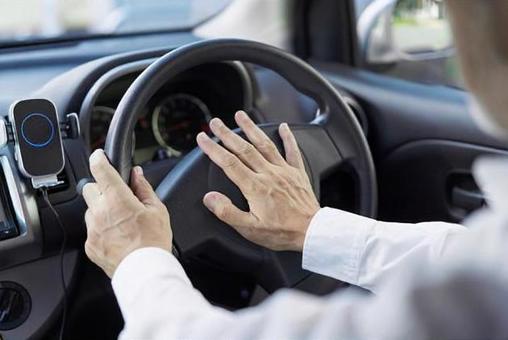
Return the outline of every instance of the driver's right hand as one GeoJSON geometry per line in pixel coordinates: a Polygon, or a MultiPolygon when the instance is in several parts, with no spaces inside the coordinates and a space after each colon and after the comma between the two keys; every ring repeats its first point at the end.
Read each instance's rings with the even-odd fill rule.
{"type": "Polygon", "coordinates": [[[319,204],[312,189],[296,139],[287,124],[281,124],[278,130],[284,145],[286,159],[281,155],[274,144],[268,137],[244,112],[240,111],[235,116],[236,122],[248,138],[249,142],[234,133],[218,118],[214,118],[210,123],[211,130],[222,142],[225,147],[218,144],[204,133],[200,133],[197,137],[198,145],[205,154],[224,171],[228,178],[237,185],[247,200],[250,209],[247,213],[235,206],[228,197],[218,192],[208,192],[203,200],[208,209],[224,222],[230,225],[246,238],[258,244],[274,250],[285,250],[302,251],[306,232],[312,218],[320,208],[319,204]]]}

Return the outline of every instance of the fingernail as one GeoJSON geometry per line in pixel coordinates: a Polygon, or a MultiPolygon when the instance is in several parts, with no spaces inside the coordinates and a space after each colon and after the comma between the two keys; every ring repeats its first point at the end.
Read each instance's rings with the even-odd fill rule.
{"type": "Polygon", "coordinates": [[[210,122],[210,126],[213,127],[217,128],[222,126],[222,121],[218,118],[213,118],[210,122]]]}
{"type": "Polygon", "coordinates": [[[135,166],[134,168],[134,172],[135,171],[137,175],[142,176],[144,175],[143,170],[144,169],[140,166],[135,166]]]}
{"type": "Polygon", "coordinates": [[[89,159],[89,163],[92,164],[96,164],[104,160],[105,156],[104,151],[101,149],[97,149],[90,155],[89,159]]]}
{"type": "Polygon", "coordinates": [[[196,138],[198,142],[199,141],[203,142],[205,141],[209,138],[208,137],[205,132],[200,132],[197,136],[196,138]]]}
{"type": "Polygon", "coordinates": [[[280,130],[279,128],[280,133],[286,135],[284,136],[288,136],[288,135],[290,131],[289,127],[287,123],[284,123],[280,124],[280,130]]]}
{"type": "Polygon", "coordinates": [[[210,210],[213,211],[217,208],[219,201],[214,193],[209,193],[205,195],[203,201],[204,205],[210,210]]]}
{"type": "Polygon", "coordinates": [[[213,211],[213,203],[211,202],[212,200],[210,197],[210,195],[206,195],[205,197],[204,195],[203,201],[204,205],[210,210],[213,211]]]}
{"type": "Polygon", "coordinates": [[[236,113],[237,117],[238,118],[244,120],[249,118],[247,114],[243,111],[239,111],[236,113]]]}

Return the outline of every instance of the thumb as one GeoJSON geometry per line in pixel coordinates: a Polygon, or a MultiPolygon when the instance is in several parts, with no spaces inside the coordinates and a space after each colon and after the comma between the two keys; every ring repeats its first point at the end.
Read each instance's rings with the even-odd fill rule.
{"type": "Polygon", "coordinates": [[[131,188],[136,197],[144,204],[152,204],[158,201],[159,199],[150,184],[146,179],[143,174],[143,170],[139,165],[133,168],[131,176],[131,188]]]}
{"type": "Polygon", "coordinates": [[[218,192],[209,192],[204,196],[203,201],[204,205],[218,218],[222,221],[231,226],[241,233],[240,228],[245,227],[252,225],[252,215],[249,213],[243,211],[236,207],[228,197],[218,192]]]}

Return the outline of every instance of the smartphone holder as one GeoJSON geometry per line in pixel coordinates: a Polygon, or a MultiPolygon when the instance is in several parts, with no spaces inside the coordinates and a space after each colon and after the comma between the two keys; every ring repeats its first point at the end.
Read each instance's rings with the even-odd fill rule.
{"type": "Polygon", "coordinates": [[[76,138],[80,135],[79,126],[79,120],[77,114],[73,113],[67,115],[64,122],[60,122],[55,105],[47,99],[28,99],[17,101],[11,105],[9,113],[8,120],[0,119],[0,147],[10,144],[14,144],[16,162],[21,173],[26,177],[31,179],[32,185],[36,189],[55,186],[61,184],[57,176],[63,169],[65,165],[65,159],[63,149],[62,138],[76,138]]]}

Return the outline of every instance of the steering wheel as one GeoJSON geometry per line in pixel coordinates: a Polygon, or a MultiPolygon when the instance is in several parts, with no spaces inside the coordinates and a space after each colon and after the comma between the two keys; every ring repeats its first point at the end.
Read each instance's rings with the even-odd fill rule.
{"type": "MultiPolygon", "coordinates": [[[[255,64],[268,68],[282,76],[300,92],[314,99],[318,104],[320,112],[315,120],[307,124],[290,124],[303,154],[309,176],[318,198],[320,179],[345,163],[355,175],[358,213],[372,217],[376,214],[377,198],[377,184],[371,153],[358,121],[340,95],[331,84],[309,65],[291,54],[270,46],[255,42],[229,39],[203,41],[178,48],[158,59],[137,77],[122,98],[115,113],[108,132],[105,150],[112,164],[119,172],[124,180],[128,182],[132,165],[132,135],[138,116],[151,98],[168,80],[191,68],[207,63],[227,61],[237,61],[255,64]]],[[[181,259],[200,255],[229,272],[249,275],[270,293],[278,288],[293,286],[308,274],[301,269],[301,254],[286,252],[273,252],[245,240],[230,227],[225,225],[207,210],[202,203],[203,195],[212,190],[224,193],[240,208],[248,209],[247,203],[237,188],[199,149],[195,149],[184,158],[165,178],[155,191],[168,208],[170,213],[175,245],[181,259]]],[[[281,150],[281,142],[277,135],[277,126],[272,123],[260,126],[281,150]]]]}

